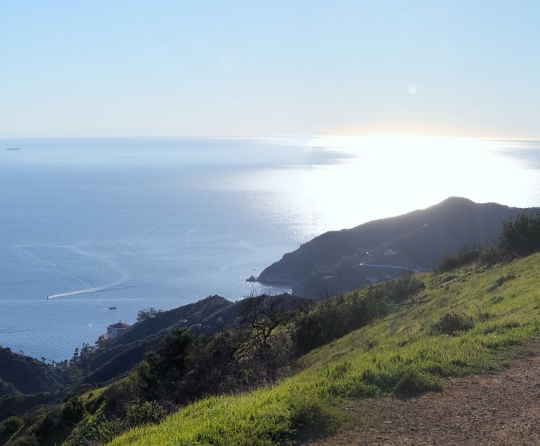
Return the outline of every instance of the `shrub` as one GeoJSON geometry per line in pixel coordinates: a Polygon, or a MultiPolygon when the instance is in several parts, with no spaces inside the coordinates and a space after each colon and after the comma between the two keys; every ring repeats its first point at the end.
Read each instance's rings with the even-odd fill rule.
{"type": "Polygon", "coordinates": [[[514,220],[508,220],[503,222],[501,235],[499,237],[499,247],[506,253],[518,257],[524,257],[540,250],[540,213],[537,213],[534,217],[532,213],[523,212],[517,216],[514,220]]]}
{"type": "Polygon", "coordinates": [[[139,311],[137,317],[137,321],[140,322],[146,319],[155,317],[159,314],[162,313],[162,310],[151,307],[151,308],[147,309],[143,309],[139,311]]]}
{"type": "Polygon", "coordinates": [[[397,393],[413,393],[429,391],[442,391],[443,387],[441,381],[437,378],[433,376],[415,368],[408,368],[405,372],[394,388],[397,393]]]}
{"type": "Polygon", "coordinates": [[[386,298],[391,302],[400,303],[406,300],[425,288],[425,283],[420,279],[411,273],[408,273],[394,280],[385,282],[381,286],[383,287],[386,298]]]}
{"type": "Polygon", "coordinates": [[[296,395],[292,401],[290,407],[293,426],[301,434],[315,435],[315,436],[332,433],[339,427],[340,421],[340,413],[326,401],[318,397],[302,395],[296,395]]]}
{"type": "Polygon", "coordinates": [[[145,360],[141,362],[136,372],[138,383],[146,399],[153,400],[160,400],[166,395],[172,392],[186,372],[189,364],[188,356],[192,348],[194,341],[194,337],[185,329],[175,329],[166,335],[161,341],[156,350],[150,352],[146,355],[145,360]]]}
{"type": "Polygon", "coordinates": [[[11,416],[3,421],[0,428],[0,434],[11,434],[17,431],[22,427],[24,423],[22,419],[20,417],[16,416],[11,416]]]}
{"type": "Polygon", "coordinates": [[[466,245],[458,250],[455,254],[448,252],[445,253],[442,259],[437,267],[435,271],[439,273],[450,271],[458,267],[466,265],[471,263],[477,260],[480,256],[480,250],[472,248],[466,245]]]}
{"type": "Polygon", "coordinates": [[[72,397],[63,405],[61,413],[62,420],[66,422],[72,422],[72,423],[77,421],[81,418],[84,413],[84,406],[81,399],[82,398],[72,397]]]}
{"type": "Polygon", "coordinates": [[[479,310],[477,314],[478,319],[479,321],[484,322],[488,320],[492,317],[492,314],[488,311],[483,311],[479,310]]]}
{"type": "Polygon", "coordinates": [[[464,314],[455,313],[446,313],[442,316],[441,316],[440,320],[433,324],[431,328],[433,333],[440,334],[453,334],[457,332],[471,330],[474,326],[474,321],[472,317],[464,314]]]}
{"type": "Polygon", "coordinates": [[[498,277],[495,281],[488,289],[488,291],[492,291],[499,287],[504,283],[507,281],[514,279],[516,277],[512,274],[509,274],[498,277]]]}
{"type": "Polygon", "coordinates": [[[118,381],[111,385],[104,391],[102,395],[105,402],[105,414],[108,418],[115,419],[125,418],[126,414],[126,409],[136,396],[138,390],[132,379],[118,381]]]}
{"type": "Polygon", "coordinates": [[[196,337],[184,328],[177,328],[166,335],[154,350],[148,353],[131,376],[132,390],[123,389],[118,386],[106,392],[108,414],[119,414],[141,420],[156,421],[163,415],[154,403],[158,404],[167,411],[209,395],[240,392],[273,382],[290,373],[293,347],[289,333],[289,326],[296,317],[298,302],[288,297],[263,295],[244,299],[242,303],[242,311],[236,321],[235,326],[196,337]],[[149,401],[152,405],[144,405],[141,401],[149,401]],[[131,413],[125,413],[130,406],[131,413]]]}
{"type": "Polygon", "coordinates": [[[383,284],[368,288],[364,296],[354,293],[348,296],[337,296],[319,301],[296,320],[292,329],[292,336],[299,355],[304,354],[335,339],[339,338],[359,328],[388,313],[387,296],[388,290],[383,284]]]}
{"type": "Polygon", "coordinates": [[[45,435],[55,429],[60,424],[61,420],[61,411],[60,406],[56,405],[54,406],[44,407],[43,410],[44,416],[41,420],[35,427],[35,433],[40,437],[45,435]]]}
{"type": "Polygon", "coordinates": [[[506,261],[508,257],[501,248],[497,245],[493,245],[482,251],[480,255],[480,262],[486,266],[490,266],[506,261]]]}
{"type": "Polygon", "coordinates": [[[166,411],[157,402],[143,401],[139,401],[128,406],[126,410],[126,421],[129,426],[139,426],[143,424],[153,423],[157,423],[165,417],[166,411]]]}
{"type": "Polygon", "coordinates": [[[440,282],[443,283],[449,282],[459,277],[458,275],[454,274],[447,274],[442,278],[440,282]]]}
{"type": "Polygon", "coordinates": [[[11,446],[39,446],[39,443],[35,435],[30,434],[30,435],[23,436],[17,439],[10,443],[11,446]]]}
{"type": "MultiPolygon", "coordinates": [[[[535,214],[524,212],[512,219],[507,220],[502,223],[502,228],[498,243],[479,252],[478,256],[483,264],[490,266],[499,263],[511,260],[517,257],[524,257],[540,251],[540,213],[535,214]]],[[[437,269],[438,272],[446,271],[460,265],[458,259],[454,256],[447,254],[441,261],[437,269]]]]}

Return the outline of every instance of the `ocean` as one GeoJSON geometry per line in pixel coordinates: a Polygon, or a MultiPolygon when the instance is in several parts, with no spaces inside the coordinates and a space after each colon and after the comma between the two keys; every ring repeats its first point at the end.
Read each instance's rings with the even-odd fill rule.
{"type": "Polygon", "coordinates": [[[152,307],[167,310],[216,294],[235,300],[253,294],[285,292],[286,286],[267,286],[245,281],[301,244],[326,231],[355,226],[370,220],[393,216],[438,203],[449,196],[464,196],[478,202],[494,201],[511,206],[540,206],[540,141],[504,141],[420,138],[298,138],[217,139],[123,138],[0,139],[0,345],[37,358],[60,360],[71,358],[75,348],[94,341],[105,332],[108,324],[120,321],[134,324],[139,310],[152,307]]]}

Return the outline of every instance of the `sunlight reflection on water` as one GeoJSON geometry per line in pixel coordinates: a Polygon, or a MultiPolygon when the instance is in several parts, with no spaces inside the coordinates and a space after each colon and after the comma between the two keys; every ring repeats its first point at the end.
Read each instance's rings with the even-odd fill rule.
{"type": "Polygon", "coordinates": [[[234,300],[255,292],[282,292],[285,288],[267,288],[244,280],[324,231],[337,230],[431,206],[450,196],[463,196],[478,202],[491,201],[518,207],[540,206],[540,142],[428,138],[319,137],[307,144],[303,141],[201,141],[165,139],[96,139],[30,140],[6,142],[6,146],[21,147],[20,151],[0,153],[0,344],[37,356],[64,360],[83,342],[94,342],[108,324],[120,319],[133,323],[139,309],[151,307],[168,309],[189,303],[215,293],[234,300]],[[113,305],[119,308],[113,312],[106,309],[113,305]]]}
{"type": "Polygon", "coordinates": [[[531,207],[540,205],[539,146],[537,142],[460,139],[456,138],[364,137],[314,138],[314,146],[333,148],[354,157],[337,166],[315,168],[312,173],[313,197],[317,208],[325,220],[326,225],[335,228],[351,227],[370,220],[397,215],[435,204],[450,196],[462,196],[477,202],[495,202],[516,207],[531,207]]]}

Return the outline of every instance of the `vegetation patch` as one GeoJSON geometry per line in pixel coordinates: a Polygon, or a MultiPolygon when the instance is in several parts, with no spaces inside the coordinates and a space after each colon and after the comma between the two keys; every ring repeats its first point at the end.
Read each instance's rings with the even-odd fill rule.
{"type": "Polygon", "coordinates": [[[32,434],[28,434],[17,438],[9,443],[10,446],[40,446],[40,444],[36,436],[32,434]]]}
{"type": "Polygon", "coordinates": [[[451,281],[459,277],[455,274],[447,274],[443,276],[440,281],[442,283],[446,283],[451,281]]]}
{"type": "Polygon", "coordinates": [[[311,437],[325,435],[335,432],[343,420],[343,417],[338,410],[326,401],[317,396],[313,398],[308,395],[301,395],[295,395],[290,404],[292,425],[298,435],[302,436],[307,435],[311,437]]]}
{"type": "Polygon", "coordinates": [[[513,349],[540,335],[540,311],[537,307],[536,290],[540,284],[540,255],[535,255],[509,265],[496,266],[478,273],[474,267],[467,266],[455,273],[461,277],[467,277],[467,281],[456,281],[449,292],[440,287],[441,275],[431,274],[418,277],[424,285],[421,294],[429,298],[418,304],[390,307],[389,291],[398,287],[381,284],[316,303],[303,309],[272,332],[281,336],[288,334],[295,340],[298,326],[308,321],[319,330],[318,346],[299,358],[296,365],[304,370],[293,376],[277,379],[272,386],[241,394],[204,398],[163,419],[159,425],[151,424],[134,428],[113,440],[112,445],[142,444],[217,445],[255,445],[286,444],[299,440],[308,431],[316,431],[321,435],[335,430],[347,417],[339,410],[351,399],[364,398],[386,393],[406,394],[442,390],[444,377],[496,369],[500,360],[512,355],[513,349]],[[515,274],[510,286],[515,297],[494,302],[487,289],[498,277],[515,274]],[[462,310],[475,308],[479,311],[471,317],[462,310]],[[479,317],[480,313],[488,313],[489,317],[479,317]]]}
{"type": "Polygon", "coordinates": [[[436,269],[436,273],[441,273],[453,270],[459,267],[467,265],[475,261],[480,258],[481,251],[479,249],[475,249],[468,246],[463,246],[457,253],[453,254],[449,252],[445,253],[443,257],[439,263],[436,269]]]}
{"type": "Polygon", "coordinates": [[[3,420],[0,426],[0,435],[10,435],[16,432],[24,425],[24,421],[20,417],[16,416],[12,416],[3,420]]]}
{"type": "Polygon", "coordinates": [[[492,291],[499,287],[506,282],[510,280],[515,279],[515,275],[513,274],[506,274],[501,276],[500,276],[488,287],[488,291],[492,291]]]}
{"type": "Polygon", "coordinates": [[[531,213],[523,212],[514,219],[503,222],[501,234],[499,238],[499,248],[513,257],[522,257],[530,255],[536,252],[540,251],[540,212],[535,215],[531,213]]]}
{"type": "Polygon", "coordinates": [[[431,326],[432,332],[436,334],[448,334],[453,335],[459,332],[467,331],[475,327],[474,321],[473,317],[462,313],[449,312],[442,315],[440,319],[431,326]]]}
{"type": "Polygon", "coordinates": [[[394,388],[396,392],[404,394],[415,393],[430,391],[442,391],[443,387],[441,379],[424,372],[415,367],[409,367],[403,374],[403,375],[394,388]]]}

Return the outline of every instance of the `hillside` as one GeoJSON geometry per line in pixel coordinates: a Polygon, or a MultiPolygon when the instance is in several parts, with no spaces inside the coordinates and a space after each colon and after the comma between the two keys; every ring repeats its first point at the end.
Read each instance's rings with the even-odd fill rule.
{"type": "MultiPolygon", "coordinates": [[[[232,302],[220,296],[214,295],[188,305],[165,311],[160,311],[136,323],[121,336],[113,340],[99,342],[99,349],[88,346],[82,349],[76,365],[85,372],[82,380],[83,384],[98,384],[119,378],[135,367],[145,356],[148,352],[156,348],[162,338],[175,329],[185,328],[195,335],[206,334],[232,326],[243,311],[243,301],[232,302]]],[[[287,294],[281,297],[290,304],[298,299],[287,294]]]]}
{"type": "MultiPolygon", "coordinates": [[[[308,353],[298,362],[303,371],[273,387],[242,395],[208,398],[189,406],[157,425],[135,429],[113,441],[112,445],[138,444],[145,445],[169,444],[174,437],[175,444],[253,445],[272,444],[288,439],[307,438],[334,431],[344,423],[357,424],[363,415],[361,402],[374,396],[388,394],[407,395],[444,389],[446,377],[464,376],[473,373],[500,370],[507,359],[520,353],[528,341],[540,336],[540,307],[537,300],[537,290],[540,284],[540,255],[536,254],[527,258],[488,268],[475,264],[447,273],[440,274],[430,273],[421,277],[426,287],[409,296],[404,305],[390,306],[386,316],[308,353]]],[[[353,294],[342,298],[341,306],[352,304],[353,294]]],[[[385,283],[371,289],[384,289],[385,283]]]]}
{"type": "Polygon", "coordinates": [[[14,396],[21,394],[30,394],[44,392],[48,392],[74,383],[77,377],[66,368],[62,367],[55,367],[51,365],[33,358],[27,357],[22,354],[13,352],[8,348],[4,348],[0,347],[0,397],[9,395],[14,396]]]}
{"type": "Polygon", "coordinates": [[[134,368],[145,356],[150,351],[155,348],[166,334],[179,327],[184,327],[198,334],[207,333],[218,328],[233,323],[241,311],[240,303],[229,301],[219,296],[210,296],[198,302],[167,311],[161,311],[136,323],[124,334],[117,339],[97,342],[98,346],[84,345],[70,361],[64,361],[53,365],[12,351],[8,348],[0,348],[0,421],[11,414],[22,415],[37,406],[58,404],[73,391],[74,386],[89,386],[117,380],[134,368]]]}
{"type": "Polygon", "coordinates": [[[193,303],[170,310],[158,312],[151,317],[146,318],[136,323],[121,336],[116,339],[101,343],[100,349],[95,350],[91,349],[81,354],[80,365],[86,372],[83,382],[87,384],[94,384],[108,381],[118,377],[130,370],[141,361],[146,353],[156,346],[159,340],[170,331],[176,328],[184,327],[196,333],[206,333],[216,329],[221,325],[227,325],[232,323],[239,313],[239,305],[220,296],[214,295],[193,303]]]}
{"type": "MultiPolygon", "coordinates": [[[[463,245],[476,246],[487,246],[495,242],[501,231],[501,225],[504,220],[513,218],[524,210],[519,208],[512,208],[494,203],[479,204],[464,198],[451,197],[438,204],[423,210],[417,210],[400,216],[372,221],[353,228],[325,233],[302,245],[295,251],[284,255],[282,259],[263,270],[259,276],[260,282],[284,282],[293,284],[293,293],[300,296],[315,297],[351,290],[375,280],[380,280],[401,275],[401,271],[395,269],[392,273],[376,271],[372,268],[358,268],[359,264],[380,264],[430,270],[436,267],[446,251],[455,252],[463,245]]],[[[539,209],[531,209],[534,213],[539,209]]]]}
{"type": "MultiPolygon", "coordinates": [[[[159,312],[153,316],[136,323],[121,337],[106,342],[100,341],[100,349],[87,345],[82,348],[76,358],[59,363],[55,366],[21,354],[12,352],[9,348],[0,348],[0,398],[7,396],[29,395],[44,392],[51,392],[72,385],[81,379],[81,374],[84,370],[83,384],[93,384],[103,382],[116,378],[133,368],[156,343],[168,332],[178,327],[185,327],[197,333],[206,333],[224,325],[231,324],[240,313],[240,305],[219,296],[210,296],[197,302],[171,310],[159,312]]],[[[7,400],[0,402],[0,417],[4,415],[7,400]]]]}
{"type": "MultiPolygon", "coordinates": [[[[350,292],[312,301],[291,296],[251,296],[233,304],[216,295],[170,312],[141,311],[143,319],[118,339],[99,342],[97,348],[83,347],[79,354],[52,369],[55,373],[68,371],[79,378],[76,385],[60,391],[25,395],[8,383],[3,387],[17,394],[1,398],[0,444],[57,445],[104,444],[257,445],[302,443],[334,434],[345,426],[366,426],[366,417],[382,418],[374,408],[387,398],[405,399],[453,388],[451,379],[501,370],[509,359],[525,354],[531,341],[540,337],[540,307],[536,298],[540,282],[540,215],[523,214],[503,223],[499,242],[483,251],[465,250],[445,256],[434,272],[408,274],[350,292]]],[[[11,360],[26,362],[24,355],[11,360]]],[[[516,384],[516,393],[525,391],[516,384]]]]}
{"type": "Polygon", "coordinates": [[[530,353],[509,362],[503,371],[449,378],[444,381],[444,392],[428,393],[411,398],[389,396],[361,405],[362,419],[357,423],[327,438],[306,443],[312,446],[342,445],[380,445],[390,446],[415,445],[426,446],[435,444],[448,446],[463,445],[483,446],[540,444],[540,430],[537,425],[540,414],[540,390],[535,383],[540,382],[540,344],[537,340],[526,346],[530,353]]]}

